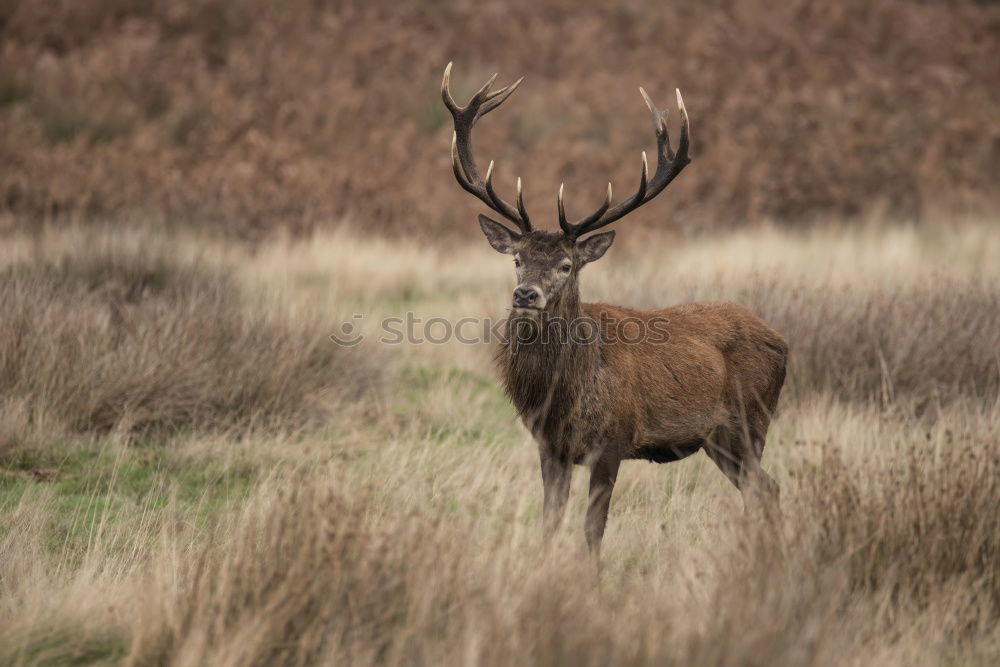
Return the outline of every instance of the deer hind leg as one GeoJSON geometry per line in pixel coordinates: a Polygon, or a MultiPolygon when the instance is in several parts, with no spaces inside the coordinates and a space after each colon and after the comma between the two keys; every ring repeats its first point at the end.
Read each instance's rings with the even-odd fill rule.
{"type": "Polygon", "coordinates": [[[761,460],[766,441],[766,436],[784,376],[777,381],[777,387],[760,399],[755,399],[748,410],[747,420],[748,426],[744,431],[742,441],[746,441],[746,455],[742,458],[741,475],[743,480],[740,486],[746,508],[747,502],[767,515],[774,515],[780,512],[780,488],[776,481],[761,468],[761,460]]]}
{"type": "MultiPolygon", "coordinates": [[[[739,488],[743,497],[745,510],[750,512],[768,515],[780,511],[780,488],[776,481],[761,468],[759,454],[744,457],[741,463],[739,488]]],[[[759,449],[763,448],[762,442],[759,449]]]]}
{"type": "Polygon", "coordinates": [[[704,448],[709,457],[741,493],[743,498],[745,511],[749,513],[766,512],[777,509],[779,503],[780,487],[761,467],[760,461],[764,445],[764,438],[751,431],[748,435],[735,434],[728,428],[718,427],[706,441],[704,448]]]}

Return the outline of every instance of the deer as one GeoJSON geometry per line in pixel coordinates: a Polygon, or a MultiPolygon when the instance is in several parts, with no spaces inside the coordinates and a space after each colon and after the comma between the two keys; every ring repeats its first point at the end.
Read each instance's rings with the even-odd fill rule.
{"type": "Polygon", "coordinates": [[[676,93],[681,125],[677,151],[672,150],[667,127],[667,113],[659,111],[643,88],[638,88],[652,117],[657,145],[655,172],[650,177],[646,153],[642,153],[640,180],[635,193],[614,205],[610,182],[603,203],[592,213],[571,223],[567,218],[562,185],[557,196],[558,233],[534,228],[525,208],[520,177],[514,206],[499,196],[493,184],[494,162],[481,177],[473,154],[472,131],[477,121],[507,100],[524,79],[493,91],[495,73],[472,97],[466,106],[459,106],[450,93],[451,62],[444,71],[440,95],[454,122],[451,152],[453,172],[458,184],[515,228],[479,214],[480,227],[492,249],[513,257],[517,284],[496,361],[504,390],[538,447],[543,490],[542,520],[545,544],[549,544],[563,520],[574,465],[590,468],[589,493],[584,529],[588,550],[598,562],[613,491],[622,460],[673,463],[703,450],[741,494],[746,513],[778,507],[779,486],[760,466],[766,436],[785,378],[789,346],[785,339],[745,306],[727,302],[688,303],[650,311],[580,300],[580,270],[605,255],[615,238],[615,230],[592,234],[653,200],[691,163],[689,118],[679,88],[676,93]],[[587,335],[567,335],[575,330],[586,331],[587,335]]]}

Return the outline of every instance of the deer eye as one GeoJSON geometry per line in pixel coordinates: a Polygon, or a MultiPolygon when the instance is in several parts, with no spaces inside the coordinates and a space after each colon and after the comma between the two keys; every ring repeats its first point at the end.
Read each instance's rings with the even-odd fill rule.
{"type": "Polygon", "coordinates": [[[514,262],[514,266],[517,267],[515,268],[520,267],[521,263],[519,259],[515,257],[514,262]]]}
{"type": "Polygon", "coordinates": [[[571,271],[572,267],[572,263],[566,263],[560,266],[560,271],[565,274],[567,274],[571,271]]]}

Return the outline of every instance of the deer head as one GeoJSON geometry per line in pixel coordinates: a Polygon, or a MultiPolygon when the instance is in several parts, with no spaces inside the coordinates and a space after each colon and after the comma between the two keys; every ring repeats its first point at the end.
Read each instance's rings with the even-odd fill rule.
{"type": "Polygon", "coordinates": [[[523,202],[521,179],[517,179],[515,207],[497,195],[492,181],[494,162],[490,161],[484,180],[479,174],[472,151],[472,129],[478,119],[500,106],[522,82],[524,77],[499,90],[491,91],[496,73],[476,92],[466,106],[460,107],[451,96],[449,88],[452,63],[445,68],[442,84],[442,98],[454,121],[452,152],[453,170],[458,183],[494,211],[517,227],[517,231],[484,215],[479,215],[479,223],[491,246],[499,252],[513,255],[518,284],[513,293],[513,308],[526,313],[538,313],[554,306],[567,291],[576,289],[578,272],[586,264],[602,257],[614,239],[614,231],[585,236],[621,218],[651,200],[666,188],[689,162],[689,125],[688,116],[679,89],[677,99],[682,122],[680,140],[676,154],[671,148],[666,123],[667,113],[658,110],[643,89],[639,89],[652,116],[657,142],[657,166],[653,176],[649,178],[646,152],[642,153],[639,187],[633,195],[613,206],[612,185],[608,184],[605,200],[597,210],[576,222],[567,220],[564,203],[564,187],[560,186],[557,203],[560,232],[551,233],[533,228],[523,202]]]}

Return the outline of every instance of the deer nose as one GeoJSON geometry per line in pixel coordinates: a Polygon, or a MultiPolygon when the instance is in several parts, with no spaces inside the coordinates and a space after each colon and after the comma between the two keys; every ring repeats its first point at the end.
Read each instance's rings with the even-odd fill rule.
{"type": "Polygon", "coordinates": [[[538,298],[538,293],[536,289],[528,287],[530,288],[517,287],[513,293],[513,303],[514,307],[532,307],[538,298]]]}

